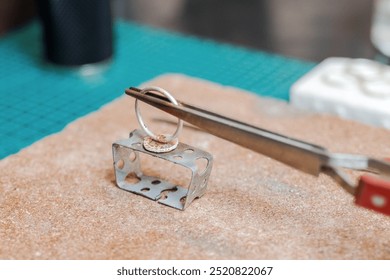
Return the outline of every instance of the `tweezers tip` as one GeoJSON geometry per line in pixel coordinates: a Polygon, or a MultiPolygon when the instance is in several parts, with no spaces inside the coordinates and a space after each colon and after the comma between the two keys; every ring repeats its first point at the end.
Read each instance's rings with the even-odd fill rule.
{"type": "Polygon", "coordinates": [[[137,98],[141,95],[139,95],[140,89],[134,87],[130,87],[130,88],[125,89],[125,94],[135,98],[137,98]]]}

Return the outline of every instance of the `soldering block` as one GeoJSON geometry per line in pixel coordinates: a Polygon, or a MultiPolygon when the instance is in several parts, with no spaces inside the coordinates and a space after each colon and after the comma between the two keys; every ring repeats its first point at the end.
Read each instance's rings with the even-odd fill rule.
{"type": "Polygon", "coordinates": [[[363,59],[339,58],[328,58],[322,62],[312,70],[291,86],[290,93],[290,101],[292,105],[304,109],[317,112],[336,115],[346,119],[350,119],[369,124],[390,129],[390,67],[371,60],[363,59]]]}

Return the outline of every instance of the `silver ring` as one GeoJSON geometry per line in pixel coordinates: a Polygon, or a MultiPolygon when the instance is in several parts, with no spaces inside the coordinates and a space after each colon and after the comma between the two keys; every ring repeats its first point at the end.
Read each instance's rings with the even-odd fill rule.
{"type": "MultiPolygon", "coordinates": [[[[178,118],[178,122],[176,132],[172,135],[168,135],[164,137],[158,136],[148,129],[143,120],[141,116],[140,111],[138,105],[138,99],[136,99],[135,102],[135,111],[138,122],[140,125],[143,131],[154,140],[160,142],[167,143],[177,139],[181,131],[183,126],[183,122],[182,120],[178,118]]],[[[178,103],[174,97],[167,91],[159,87],[148,87],[141,90],[140,94],[144,94],[149,91],[159,92],[160,93],[167,97],[174,105],[178,105],[178,103]]]]}

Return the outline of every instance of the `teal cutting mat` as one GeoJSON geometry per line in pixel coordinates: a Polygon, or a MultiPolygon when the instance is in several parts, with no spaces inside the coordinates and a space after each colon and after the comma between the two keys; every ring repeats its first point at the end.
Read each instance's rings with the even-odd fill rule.
{"type": "Polygon", "coordinates": [[[125,88],[137,85],[158,75],[165,73],[181,73],[248,90],[263,95],[287,100],[290,85],[314,66],[314,64],[279,56],[166,32],[126,22],[115,22],[115,55],[109,67],[103,74],[93,77],[80,76],[75,70],[55,68],[44,64],[41,58],[41,29],[39,23],[35,22],[0,39],[0,159],[14,153],[47,135],[60,131],[66,125],[77,118],[97,109],[122,94],[125,88]]]}

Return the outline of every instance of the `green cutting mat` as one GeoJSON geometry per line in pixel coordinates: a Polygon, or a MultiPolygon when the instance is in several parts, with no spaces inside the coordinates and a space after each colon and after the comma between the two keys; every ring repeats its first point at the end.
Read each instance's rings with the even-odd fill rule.
{"type": "Polygon", "coordinates": [[[143,82],[163,73],[181,73],[248,90],[263,95],[287,100],[290,85],[313,67],[313,63],[306,62],[269,54],[170,33],[126,22],[115,22],[115,55],[108,69],[101,75],[94,77],[83,77],[74,70],[57,68],[43,64],[41,57],[42,46],[40,25],[35,22],[0,39],[0,159],[14,153],[47,135],[60,131],[66,125],[77,118],[97,109],[122,94],[125,88],[138,85],[143,82]]]}

